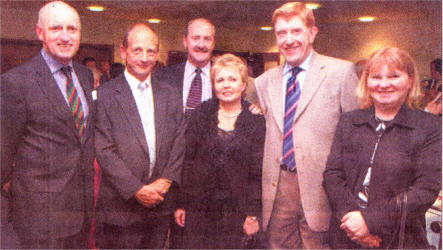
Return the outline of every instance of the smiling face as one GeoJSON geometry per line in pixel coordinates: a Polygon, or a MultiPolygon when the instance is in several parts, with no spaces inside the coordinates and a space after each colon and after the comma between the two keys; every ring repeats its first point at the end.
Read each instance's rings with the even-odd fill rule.
{"type": "Polygon", "coordinates": [[[315,39],[318,30],[316,26],[307,27],[300,17],[296,16],[293,16],[288,18],[284,17],[279,17],[276,19],[274,27],[277,44],[280,52],[291,66],[298,66],[308,57],[312,50],[313,43],[315,39]]]}
{"type": "Polygon", "coordinates": [[[125,60],[127,69],[129,73],[135,77],[140,81],[146,80],[155,64],[157,60],[158,56],[158,41],[157,37],[153,31],[146,26],[142,25],[137,25],[129,32],[128,36],[127,47],[123,45],[120,46],[121,57],[125,60]]]}
{"type": "Polygon", "coordinates": [[[405,102],[410,90],[412,87],[413,80],[409,77],[407,73],[399,70],[393,67],[390,67],[386,64],[381,64],[374,67],[369,73],[367,81],[367,86],[369,94],[373,101],[376,110],[383,111],[397,111],[405,102]]]}
{"type": "Polygon", "coordinates": [[[222,67],[215,72],[214,81],[214,92],[216,96],[220,102],[231,103],[240,102],[242,94],[246,87],[246,83],[243,82],[241,76],[239,69],[235,67],[231,66],[232,67],[222,67]]]}
{"type": "Polygon", "coordinates": [[[202,68],[210,61],[215,44],[215,40],[214,37],[215,33],[213,25],[203,20],[198,19],[194,21],[188,26],[188,30],[187,34],[183,39],[183,43],[187,51],[188,55],[188,59],[194,66],[202,68]]]}
{"type": "Polygon", "coordinates": [[[79,47],[81,36],[80,29],[81,31],[81,26],[79,17],[76,11],[69,6],[61,2],[53,2],[44,6],[40,11],[39,16],[39,20],[36,26],[36,31],[37,35],[42,42],[44,50],[56,60],[62,64],[67,64],[77,52],[79,47]]]}

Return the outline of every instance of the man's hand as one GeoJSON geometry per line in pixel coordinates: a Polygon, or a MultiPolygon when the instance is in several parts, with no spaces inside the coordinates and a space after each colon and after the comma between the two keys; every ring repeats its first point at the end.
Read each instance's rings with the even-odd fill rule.
{"type": "Polygon", "coordinates": [[[376,236],[369,234],[369,235],[355,241],[358,243],[358,244],[364,247],[368,248],[372,248],[379,247],[382,240],[377,236],[376,236]]]}
{"type": "Polygon", "coordinates": [[[135,197],[138,202],[144,206],[148,208],[151,208],[162,202],[164,199],[162,195],[150,184],[151,185],[145,185],[136,192],[135,197]]]}
{"type": "Polygon", "coordinates": [[[244,223],[243,228],[243,232],[249,236],[250,236],[257,233],[259,230],[260,229],[257,218],[255,217],[247,216],[244,223]]]}
{"type": "Polygon", "coordinates": [[[369,231],[362,215],[360,211],[353,211],[346,214],[345,214],[341,220],[342,224],[341,223],[340,228],[346,232],[348,237],[352,240],[356,240],[364,237],[368,235],[369,235],[369,231]]]}
{"type": "Polygon", "coordinates": [[[257,105],[253,104],[251,104],[248,109],[249,109],[250,112],[255,115],[260,115],[262,114],[262,110],[257,105]]]}
{"type": "Polygon", "coordinates": [[[185,226],[185,222],[186,214],[185,210],[181,208],[179,208],[175,210],[174,215],[175,220],[176,224],[177,224],[182,227],[183,227],[185,226]]]}
{"type": "Polygon", "coordinates": [[[170,187],[172,182],[170,180],[162,178],[159,178],[149,185],[151,186],[159,193],[164,197],[164,196],[168,191],[170,187]]]}

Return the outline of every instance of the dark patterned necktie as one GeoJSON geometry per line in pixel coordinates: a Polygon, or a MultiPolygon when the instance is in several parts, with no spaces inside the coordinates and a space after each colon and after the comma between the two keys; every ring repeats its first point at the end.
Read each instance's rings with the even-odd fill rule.
{"type": "Polygon", "coordinates": [[[292,74],[287,83],[286,97],[285,102],[284,127],[283,142],[283,146],[281,164],[286,165],[287,169],[292,172],[296,170],[296,164],[295,160],[293,143],[292,130],[293,126],[292,126],[299,98],[301,93],[299,84],[296,78],[297,74],[303,69],[296,67],[291,70],[292,74]]]}
{"type": "Polygon", "coordinates": [[[62,72],[64,73],[67,78],[66,85],[66,92],[69,105],[72,114],[74,118],[75,126],[76,127],[78,136],[81,137],[83,133],[85,124],[84,113],[81,101],[79,97],[76,89],[73,83],[71,72],[71,68],[70,66],[66,66],[61,68],[62,72]]]}
{"type": "Polygon", "coordinates": [[[202,70],[200,68],[196,68],[195,72],[196,74],[192,82],[186,104],[186,109],[193,109],[197,107],[201,102],[202,94],[202,81],[201,74],[202,70]]]}

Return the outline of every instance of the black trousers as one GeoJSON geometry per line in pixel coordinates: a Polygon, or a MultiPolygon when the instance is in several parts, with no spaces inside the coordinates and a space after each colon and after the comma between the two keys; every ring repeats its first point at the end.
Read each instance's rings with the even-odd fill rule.
{"type": "Polygon", "coordinates": [[[170,215],[165,216],[154,217],[145,223],[137,223],[125,226],[114,225],[103,223],[97,233],[96,244],[98,248],[103,249],[160,249],[164,248],[170,221],[170,215]]]}

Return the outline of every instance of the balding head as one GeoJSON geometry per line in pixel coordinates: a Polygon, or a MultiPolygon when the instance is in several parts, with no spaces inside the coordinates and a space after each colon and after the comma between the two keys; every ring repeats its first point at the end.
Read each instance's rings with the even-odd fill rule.
{"type": "Polygon", "coordinates": [[[76,10],[64,2],[58,1],[49,2],[40,9],[38,21],[36,25],[36,31],[37,35],[42,42],[44,50],[52,57],[62,64],[67,64],[77,52],[80,42],[81,36],[80,32],[81,28],[80,19],[76,10]]]}
{"type": "Polygon", "coordinates": [[[144,81],[149,75],[158,58],[158,47],[159,47],[157,35],[145,24],[136,24],[130,28],[127,32],[120,48],[121,56],[125,61],[128,73],[129,73],[140,81],[144,81]]]}

